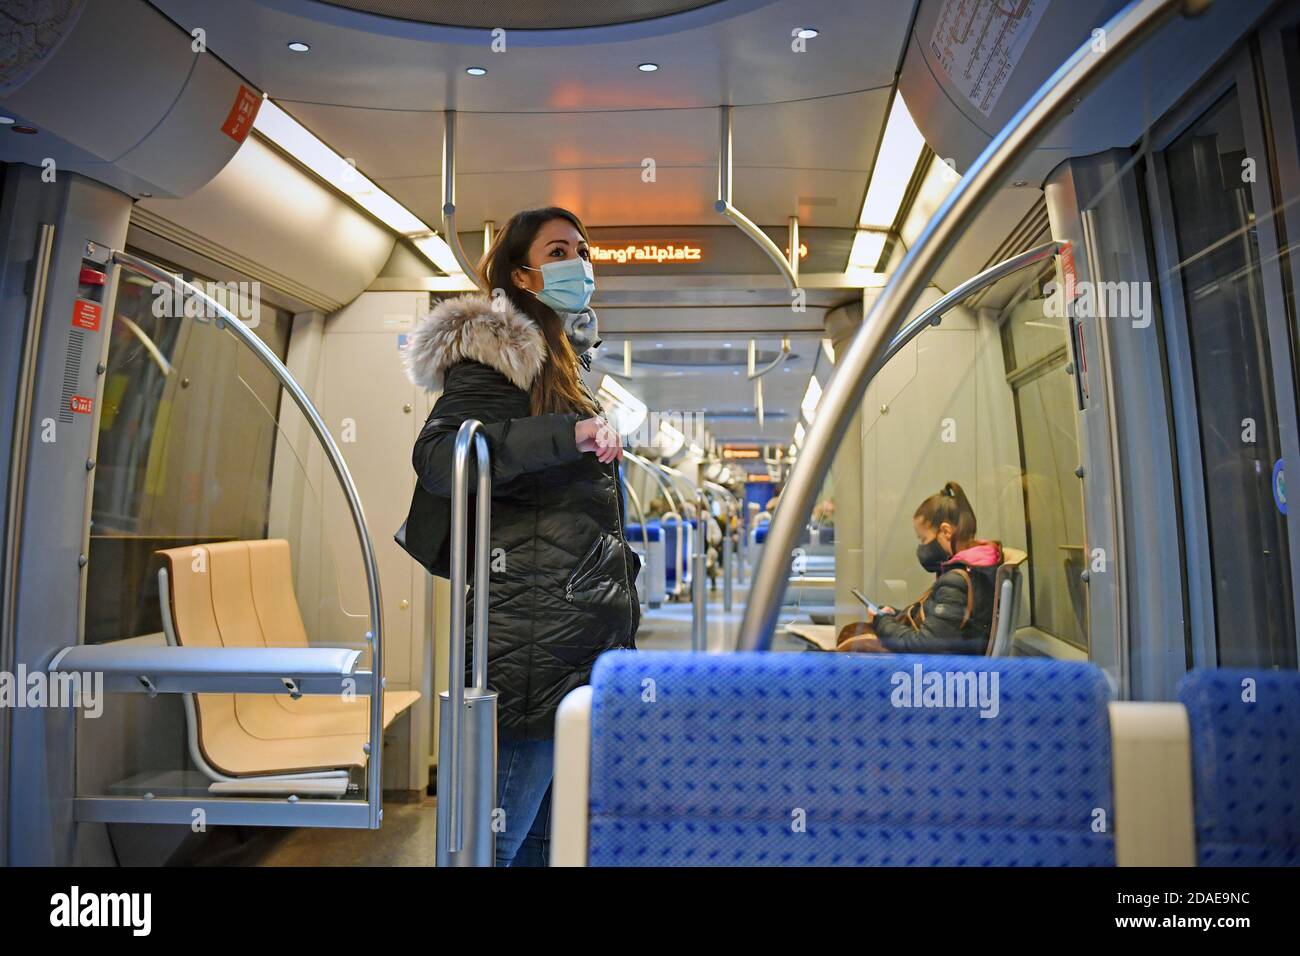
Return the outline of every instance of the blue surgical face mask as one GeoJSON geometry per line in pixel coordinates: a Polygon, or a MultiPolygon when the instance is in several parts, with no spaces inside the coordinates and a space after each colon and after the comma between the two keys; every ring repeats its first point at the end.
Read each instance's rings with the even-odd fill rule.
{"type": "Polygon", "coordinates": [[[541,269],[524,268],[542,273],[544,286],[540,292],[534,293],[539,300],[559,313],[581,313],[589,304],[595,289],[594,275],[590,261],[581,257],[546,263],[541,269]]]}

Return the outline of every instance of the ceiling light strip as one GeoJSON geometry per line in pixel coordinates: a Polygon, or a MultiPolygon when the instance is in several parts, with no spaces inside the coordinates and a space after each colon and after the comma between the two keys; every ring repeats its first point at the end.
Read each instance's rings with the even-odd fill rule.
{"type": "Polygon", "coordinates": [[[345,196],[391,230],[410,240],[431,263],[451,275],[459,273],[450,250],[443,254],[443,242],[427,224],[356,168],[355,163],[343,157],[270,99],[265,96],[254,120],[254,130],[322,181],[345,196]]]}

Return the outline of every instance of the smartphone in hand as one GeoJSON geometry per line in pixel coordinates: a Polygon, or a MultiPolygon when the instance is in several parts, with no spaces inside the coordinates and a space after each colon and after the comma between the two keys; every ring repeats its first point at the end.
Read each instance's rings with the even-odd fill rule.
{"type": "Polygon", "coordinates": [[[884,614],[883,610],[869,599],[857,588],[851,588],[851,594],[857,599],[868,609],[875,615],[879,616],[884,614]]]}

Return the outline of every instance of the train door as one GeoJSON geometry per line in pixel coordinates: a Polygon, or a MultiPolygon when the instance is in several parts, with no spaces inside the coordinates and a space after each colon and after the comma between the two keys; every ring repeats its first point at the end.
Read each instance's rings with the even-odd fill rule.
{"type": "Polygon", "coordinates": [[[1157,282],[1166,320],[1169,376],[1175,392],[1174,419],[1184,526],[1191,666],[1296,667],[1297,641],[1294,596],[1300,577],[1300,517],[1286,505],[1286,463],[1300,461],[1295,384],[1294,300],[1287,289],[1289,261],[1283,212],[1293,196],[1277,195],[1276,156],[1266,98],[1281,92],[1259,85],[1258,46],[1254,42],[1154,132],[1147,185],[1157,282]]]}

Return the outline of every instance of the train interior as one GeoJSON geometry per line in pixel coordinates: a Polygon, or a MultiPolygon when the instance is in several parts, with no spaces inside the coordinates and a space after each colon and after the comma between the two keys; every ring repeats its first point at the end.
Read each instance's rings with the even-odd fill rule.
{"type": "MultiPolygon", "coordinates": [[[[625,538],[640,554],[638,652],[605,666],[591,696],[561,711],[553,863],[799,862],[673,834],[661,849],[633,811],[611,812],[608,697],[652,674],[665,687],[703,654],[748,702],[798,679],[824,689],[808,720],[846,718],[847,681],[887,662],[830,652],[872,604],[904,609],[934,582],[917,560],[916,506],[952,480],[966,489],[983,539],[1000,544],[994,624],[973,672],[1002,667],[1003,704],[1080,679],[1106,759],[1088,810],[1119,820],[1115,833],[1039,862],[1300,862],[1300,826],[1277,795],[1297,785],[1300,530],[1290,531],[1284,461],[1300,461],[1296,234],[1300,236],[1300,3],[1148,0],[621,0],[594,4],[425,4],[404,0],[9,0],[0,18],[0,405],[0,478],[5,488],[1,668],[10,689],[0,713],[0,858],[13,865],[432,864],[443,797],[454,591],[396,543],[416,482],[409,451],[437,399],[405,377],[401,352],[421,317],[441,300],[477,290],[474,268],[498,228],[520,209],[558,204],[582,217],[590,236],[600,343],[583,375],[624,440],[625,538]],[[1234,695],[1245,680],[1271,703],[1255,792],[1271,794],[1241,849],[1210,822],[1214,694],[1234,695]],[[1024,146],[1003,158],[1034,101],[1095,67],[1024,146]],[[925,263],[918,294],[900,306],[892,289],[925,263]],[[941,243],[936,222],[961,215],[963,226],[941,243]]],[[[876,862],[966,862],[937,852],[876,862]]]]}

